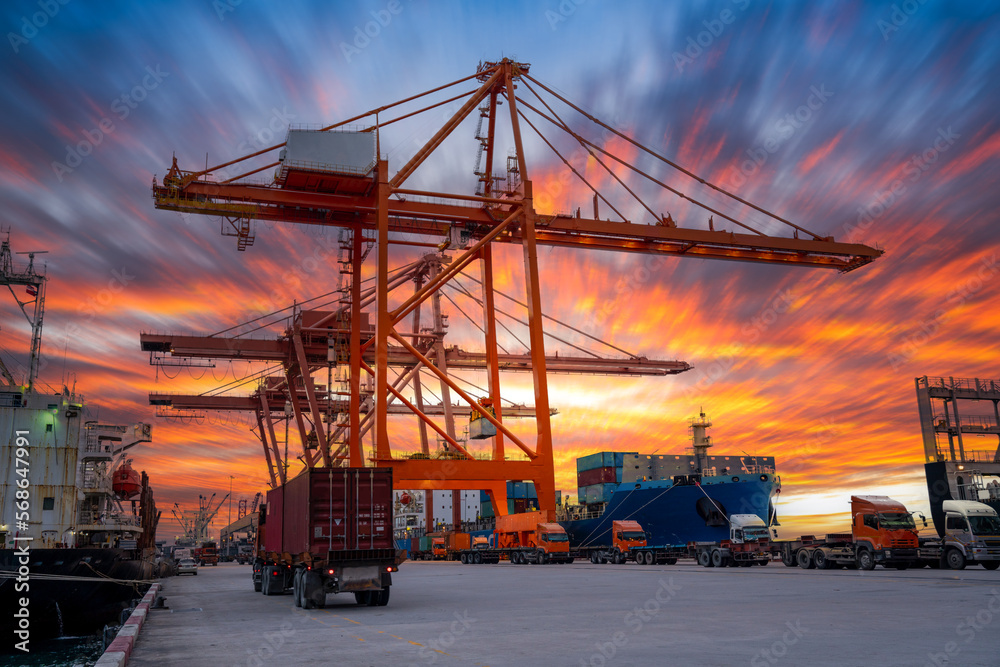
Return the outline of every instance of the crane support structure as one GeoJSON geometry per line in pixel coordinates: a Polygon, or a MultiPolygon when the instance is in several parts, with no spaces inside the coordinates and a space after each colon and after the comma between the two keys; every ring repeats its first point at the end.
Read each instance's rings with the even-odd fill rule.
{"type": "Polygon", "coordinates": [[[161,182],[153,181],[153,198],[158,209],[221,217],[224,234],[236,236],[239,251],[253,245],[257,221],[276,221],[341,228],[342,304],[335,311],[297,310],[283,336],[268,340],[215,336],[143,335],[142,346],[158,364],[169,356],[194,365],[205,359],[239,359],[280,364],[280,374],[266,377],[252,398],[151,396],[151,402],[187,409],[254,409],[273,484],[285,479],[286,470],[274,434],[274,411],[283,406],[285,419],[297,429],[306,466],[369,463],[394,468],[394,484],[401,489],[483,489],[489,492],[498,516],[507,513],[506,480],[533,480],[542,510],[555,507],[554,472],[547,379],[549,372],[624,375],[670,375],[691,368],[684,362],[653,361],[627,352],[624,359],[603,357],[545,330],[538,251],[545,246],[731,260],[852,271],[883,255],[880,249],[821,236],[722,189],[605,124],[529,75],[529,64],[505,60],[482,63],[474,74],[317,130],[290,128],[287,141],[205,170],[182,171],[175,160],[161,182]],[[541,144],[521,132],[530,129],[594,193],[593,217],[538,211],[525,148],[541,144]],[[471,114],[479,114],[474,194],[436,192],[411,185],[413,177],[471,114]],[[385,128],[451,102],[458,110],[393,174],[381,150],[385,128]],[[469,352],[443,345],[447,322],[440,306],[451,290],[473,299],[482,310],[484,352],[469,352]],[[630,198],[628,208],[599,191],[538,127],[555,127],[563,145],[576,141],[591,166],[600,165],[630,198]],[[519,245],[523,271],[523,296],[518,300],[494,289],[496,244],[519,245]],[[455,434],[453,393],[494,442],[488,460],[475,457],[455,434]],[[501,348],[498,296],[515,301],[523,310],[523,319],[513,318],[528,330],[527,354],[514,354],[501,348]],[[502,404],[501,370],[532,373],[534,408],[502,404]],[[416,416],[419,452],[405,456],[395,455],[389,417],[402,411],[416,416]],[[707,228],[680,226],[666,210],[665,197],[680,198],[686,210],[699,206],[708,213],[707,228]],[[494,172],[503,103],[512,145],[505,174],[494,172]],[[395,245],[438,247],[413,264],[391,267],[395,245]],[[641,169],[612,150],[612,143],[681,174],[668,179],[647,166],[641,169]],[[458,383],[466,370],[485,370],[488,384],[477,399],[458,383]],[[531,412],[535,419],[534,442],[512,431],[505,420],[531,412]],[[313,375],[336,368],[346,388],[342,393],[317,383],[313,375]],[[580,115],[616,142],[595,142],[583,136],[580,115]],[[474,84],[474,90],[439,102],[426,99],[459,84],[474,84]],[[569,345],[582,355],[546,354],[546,336],[569,345]],[[441,386],[438,406],[424,403],[425,375],[441,386]],[[374,285],[362,288],[362,266],[373,249],[374,285]],[[753,226],[765,218],[768,227],[787,227],[791,237],[768,235],[753,226]],[[713,204],[680,189],[681,183],[712,196],[713,204]],[[212,174],[230,166],[243,172],[220,181],[212,174]],[[435,433],[443,450],[431,453],[428,428],[435,433]],[[599,219],[599,200],[618,218],[599,219]],[[370,456],[363,455],[362,437],[372,435],[370,456]],[[396,288],[412,281],[413,293],[400,296],[396,288]],[[270,169],[274,176],[264,182],[250,178],[270,169]],[[464,278],[476,282],[479,297],[461,283],[464,278]],[[626,218],[621,209],[641,215],[641,223],[626,218]],[[358,122],[373,122],[359,130],[345,127],[358,122]],[[639,185],[625,183],[622,174],[639,180],[639,185]],[[431,418],[443,412],[445,425],[431,418]],[[431,322],[420,317],[429,306],[431,322]],[[572,123],[560,114],[576,113],[572,123]],[[724,210],[716,200],[729,199],[724,210]]]}

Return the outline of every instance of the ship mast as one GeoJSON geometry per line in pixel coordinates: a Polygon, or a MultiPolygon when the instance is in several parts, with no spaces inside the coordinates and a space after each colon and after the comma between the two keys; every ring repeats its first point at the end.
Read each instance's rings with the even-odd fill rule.
{"type": "MultiPolygon", "coordinates": [[[[31,391],[37,377],[40,358],[42,325],[44,312],[44,298],[46,275],[35,272],[34,259],[36,254],[43,254],[48,251],[19,252],[14,254],[28,255],[28,263],[26,268],[22,270],[14,265],[10,243],[10,228],[0,245],[0,285],[6,285],[29,324],[32,332],[29,363],[25,383],[26,393],[31,391]],[[24,286],[28,298],[23,301],[14,290],[14,286],[24,286]],[[29,316],[28,307],[33,305],[33,312],[29,316]]],[[[13,382],[13,378],[8,371],[3,374],[8,380],[13,382]]]]}
{"type": "Polygon", "coordinates": [[[692,441],[696,463],[696,468],[699,473],[706,471],[709,467],[708,449],[712,446],[711,439],[707,434],[707,429],[713,425],[702,409],[698,418],[691,418],[690,428],[692,429],[692,441]]]}

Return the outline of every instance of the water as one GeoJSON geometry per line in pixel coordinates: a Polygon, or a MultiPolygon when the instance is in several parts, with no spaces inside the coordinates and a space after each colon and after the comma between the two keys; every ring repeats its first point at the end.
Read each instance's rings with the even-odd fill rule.
{"type": "Polygon", "coordinates": [[[31,653],[25,654],[20,652],[0,655],[0,664],[21,667],[72,667],[76,665],[91,666],[98,660],[103,652],[103,643],[100,635],[80,637],[62,637],[42,642],[32,641],[30,645],[31,653]]]}

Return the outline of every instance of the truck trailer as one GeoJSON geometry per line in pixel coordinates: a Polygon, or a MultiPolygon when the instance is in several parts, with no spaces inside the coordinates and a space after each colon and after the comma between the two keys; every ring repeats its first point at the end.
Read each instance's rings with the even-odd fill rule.
{"type": "Polygon", "coordinates": [[[359,605],[383,606],[388,603],[392,572],[397,571],[403,556],[397,556],[392,537],[393,521],[392,470],[387,468],[316,468],[305,471],[285,484],[269,491],[259,517],[258,549],[252,573],[254,590],[267,595],[279,595],[291,589],[296,607],[323,608],[328,594],[353,593],[359,605]]]}
{"type": "Polygon", "coordinates": [[[872,570],[878,565],[904,570],[919,563],[917,530],[912,517],[903,504],[885,496],[851,496],[852,532],[820,536],[803,536],[796,540],[778,541],[773,544],[786,566],[807,569],[831,569],[839,567],[855,567],[862,570],[872,570]]]}

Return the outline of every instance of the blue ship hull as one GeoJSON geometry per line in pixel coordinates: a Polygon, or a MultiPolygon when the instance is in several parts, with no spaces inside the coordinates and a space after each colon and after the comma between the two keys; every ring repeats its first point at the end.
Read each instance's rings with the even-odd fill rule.
{"type": "Polygon", "coordinates": [[[696,541],[720,541],[729,537],[727,517],[733,514],[756,514],[770,526],[777,524],[771,499],[780,488],[780,480],[773,474],[703,477],[700,485],[690,484],[677,485],[671,480],[642,481],[622,484],[615,490],[603,513],[598,517],[558,522],[567,530],[572,548],[610,546],[612,525],[615,520],[636,520],[647,533],[647,543],[652,546],[684,545],[696,541]]]}

